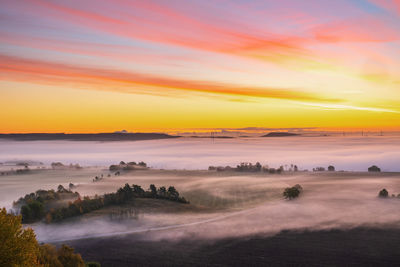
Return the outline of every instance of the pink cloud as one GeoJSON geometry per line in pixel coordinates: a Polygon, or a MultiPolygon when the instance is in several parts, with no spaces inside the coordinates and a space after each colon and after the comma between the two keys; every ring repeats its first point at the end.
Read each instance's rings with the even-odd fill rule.
{"type": "Polygon", "coordinates": [[[338,102],[338,99],[329,99],[321,97],[315,94],[308,93],[298,90],[285,88],[259,87],[244,87],[235,85],[203,81],[187,80],[168,78],[161,76],[157,76],[140,73],[94,68],[71,66],[73,65],[51,63],[46,61],[22,59],[15,57],[0,55],[0,80],[6,80],[27,82],[43,84],[60,84],[64,86],[69,84],[82,85],[86,89],[114,91],[128,93],[137,93],[132,85],[144,86],[147,88],[156,87],[161,92],[168,89],[228,95],[269,98],[273,98],[304,101],[321,101],[338,102]]]}

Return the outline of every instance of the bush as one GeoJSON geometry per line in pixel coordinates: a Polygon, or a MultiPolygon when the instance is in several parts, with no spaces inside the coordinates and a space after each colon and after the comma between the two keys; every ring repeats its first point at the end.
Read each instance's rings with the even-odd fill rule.
{"type": "Polygon", "coordinates": [[[382,189],[379,193],[378,196],[381,198],[387,198],[389,195],[388,191],[386,189],[382,189]]]}
{"type": "Polygon", "coordinates": [[[298,184],[292,187],[285,188],[285,189],[283,193],[284,198],[287,199],[291,200],[292,199],[297,198],[300,194],[302,190],[302,187],[298,184]]]}

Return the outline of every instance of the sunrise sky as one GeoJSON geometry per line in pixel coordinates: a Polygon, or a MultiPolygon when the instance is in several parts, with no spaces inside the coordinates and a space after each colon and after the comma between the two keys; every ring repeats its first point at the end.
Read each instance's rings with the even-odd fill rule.
{"type": "Polygon", "coordinates": [[[253,127],[317,127],[342,130],[360,128],[391,130],[400,130],[400,0],[370,0],[216,1],[168,0],[164,1],[92,0],[67,1],[15,0],[0,0],[0,132],[107,132],[124,129],[131,131],[168,131],[180,129],[253,127]]]}

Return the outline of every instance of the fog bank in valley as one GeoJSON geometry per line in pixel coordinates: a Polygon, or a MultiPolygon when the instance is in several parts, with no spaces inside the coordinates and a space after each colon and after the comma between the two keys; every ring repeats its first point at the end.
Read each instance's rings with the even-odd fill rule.
{"type": "MultiPolygon", "coordinates": [[[[372,165],[377,165],[385,172],[400,172],[400,137],[395,136],[347,137],[317,137],[297,136],[288,138],[258,138],[218,139],[188,138],[131,142],[92,142],[46,141],[24,142],[0,141],[0,162],[15,160],[29,160],[43,162],[47,167],[51,162],[76,163],[90,167],[77,170],[68,169],[58,170],[39,170],[19,175],[0,175],[0,206],[11,207],[13,200],[39,189],[55,189],[60,183],[66,187],[71,182],[77,186],[75,190],[82,195],[92,195],[113,192],[126,183],[139,185],[146,189],[152,184],[159,186],[174,186],[195,208],[183,211],[163,210],[151,211],[137,207],[139,216],[118,220],[112,219],[106,214],[79,217],[57,224],[37,223],[31,226],[36,230],[38,240],[45,242],[67,241],[82,238],[121,235],[136,233],[134,237],[147,240],[178,240],[189,238],[213,240],[219,238],[256,235],[272,235],[284,230],[311,230],[365,226],[382,227],[400,227],[400,198],[379,199],[376,195],[384,187],[392,194],[400,194],[400,173],[322,172],[302,172],[278,174],[204,171],[209,166],[229,165],[234,166],[242,162],[259,162],[273,167],[295,164],[302,170],[322,166],[334,165],[336,170],[365,171],[372,165]],[[108,171],[108,166],[121,161],[145,161],[152,167],[165,170],[134,171],[116,176],[108,171]],[[292,201],[283,200],[282,193],[285,188],[300,183],[304,190],[300,197],[292,201]],[[102,174],[105,178],[98,182],[93,182],[93,178],[102,174]]],[[[0,169],[11,168],[6,163],[0,169]]]]}
{"type": "Polygon", "coordinates": [[[55,161],[66,163],[77,163],[88,166],[107,166],[120,160],[131,161],[143,160],[155,168],[174,169],[205,169],[211,165],[235,165],[243,161],[254,162],[259,161],[263,164],[274,166],[296,163],[301,169],[310,169],[319,165],[326,166],[332,164],[339,170],[364,171],[373,164],[379,165],[383,171],[400,171],[400,165],[397,161],[400,157],[400,136],[351,136],[319,137],[297,136],[295,137],[269,138],[245,138],[223,139],[183,138],[167,140],[159,140],[128,142],[84,142],[62,141],[36,141],[30,142],[0,141],[0,162],[17,159],[24,160],[35,160],[49,164],[55,161]]]}
{"type": "MultiPolygon", "coordinates": [[[[201,197],[193,200],[192,205],[209,205],[211,210],[203,212],[167,213],[146,213],[140,214],[138,219],[127,219],[119,221],[110,220],[107,216],[86,218],[82,221],[57,225],[49,225],[39,224],[34,226],[40,240],[51,242],[78,239],[84,237],[102,237],[137,233],[136,238],[147,240],[179,240],[187,238],[205,239],[209,240],[230,237],[242,237],[252,235],[272,235],[284,230],[315,230],[337,228],[346,229],[360,226],[379,227],[400,227],[400,198],[381,199],[377,197],[378,191],[384,187],[392,193],[400,193],[399,175],[375,176],[359,174],[311,174],[271,176],[265,177],[257,175],[243,176],[204,176],[187,178],[171,175],[155,178],[164,184],[174,184],[184,196],[195,195],[196,190],[201,197]],[[299,183],[305,188],[300,198],[292,201],[284,200],[281,195],[284,188],[299,183]],[[228,204],[224,206],[219,206],[220,197],[225,198],[228,204]]],[[[135,182],[144,186],[148,184],[149,176],[143,177],[123,177],[120,181],[135,182]]]]}

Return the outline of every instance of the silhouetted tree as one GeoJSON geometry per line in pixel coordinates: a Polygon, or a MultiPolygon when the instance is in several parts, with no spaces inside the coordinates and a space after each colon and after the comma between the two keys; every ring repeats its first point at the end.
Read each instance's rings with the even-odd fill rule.
{"type": "Polygon", "coordinates": [[[152,195],[155,196],[157,195],[157,189],[155,185],[153,184],[151,184],[149,189],[150,189],[152,195]]]}
{"type": "Polygon", "coordinates": [[[140,196],[144,194],[145,192],[141,187],[141,186],[133,184],[132,187],[134,193],[140,195],[140,196]]]}
{"type": "Polygon", "coordinates": [[[147,167],[147,164],[144,162],[142,161],[138,163],[138,165],[143,167],[147,167]]]}
{"type": "Polygon", "coordinates": [[[179,194],[177,190],[176,191],[175,187],[171,186],[168,189],[168,193],[171,198],[173,199],[177,199],[179,198],[179,194]]]}
{"type": "Polygon", "coordinates": [[[381,198],[387,198],[389,195],[388,191],[386,189],[382,189],[379,193],[378,196],[381,198]]]}
{"type": "Polygon", "coordinates": [[[331,165],[329,166],[328,167],[328,171],[335,171],[335,167],[331,165]]]}
{"type": "Polygon", "coordinates": [[[298,184],[292,187],[285,188],[284,192],[283,193],[284,198],[291,200],[292,199],[297,198],[300,194],[302,190],[302,187],[298,184]]]}
{"type": "Polygon", "coordinates": [[[257,171],[261,171],[262,166],[261,165],[258,161],[255,165],[255,167],[257,171]]]}
{"type": "Polygon", "coordinates": [[[166,190],[165,186],[161,186],[158,190],[158,192],[157,192],[159,196],[163,197],[167,196],[166,195],[167,190],[166,190]]]}
{"type": "Polygon", "coordinates": [[[368,168],[368,172],[379,172],[382,170],[380,168],[375,165],[372,166],[368,168]]]}

